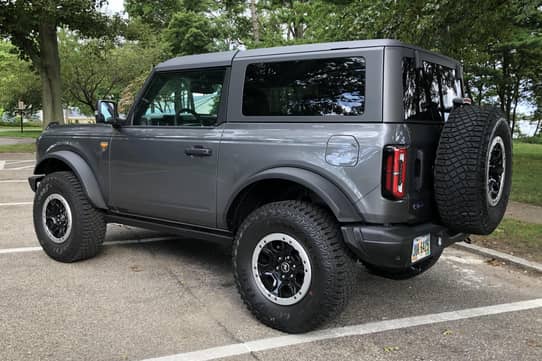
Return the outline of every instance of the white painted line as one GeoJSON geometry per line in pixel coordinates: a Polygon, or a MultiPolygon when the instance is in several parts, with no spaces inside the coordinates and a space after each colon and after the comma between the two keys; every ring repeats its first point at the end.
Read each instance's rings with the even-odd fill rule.
{"type": "MultiPolygon", "coordinates": [[[[141,244],[155,242],[165,241],[174,239],[178,239],[178,237],[169,236],[167,237],[160,237],[150,238],[135,240],[117,241],[105,242],[102,244],[105,246],[111,246],[129,244],[141,244]]],[[[18,248],[0,249],[0,254],[5,254],[20,253],[40,251],[43,249],[40,247],[20,247],[18,248]]]]}
{"type": "Polygon", "coordinates": [[[351,336],[357,336],[432,324],[512,312],[534,309],[542,307],[542,298],[530,300],[484,307],[472,308],[455,311],[396,319],[322,330],[299,335],[291,335],[267,338],[190,352],[143,360],[146,361],[205,361],[246,354],[318,341],[351,336]]]}
{"type": "Polygon", "coordinates": [[[32,202],[9,202],[7,203],[0,203],[0,207],[5,206],[14,206],[27,205],[31,205],[34,203],[32,202]]]}
{"type": "Polygon", "coordinates": [[[28,180],[26,179],[22,179],[24,180],[0,180],[0,183],[28,183],[28,180]]]}
{"type": "Polygon", "coordinates": [[[2,170],[21,170],[33,168],[36,166],[32,165],[28,165],[30,166],[25,166],[13,168],[5,168],[2,170]]]}
{"type": "Polygon", "coordinates": [[[4,168],[6,161],[0,160],[0,170],[4,169],[4,168]]]}
{"type": "Polygon", "coordinates": [[[0,254],[20,253],[29,252],[41,251],[43,249],[40,247],[23,247],[19,248],[1,249],[0,250],[0,254]]]}
{"type": "Polygon", "coordinates": [[[22,163],[35,162],[35,160],[31,160],[33,159],[29,160],[23,160],[13,161],[9,161],[9,165],[17,164],[22,163]]]}

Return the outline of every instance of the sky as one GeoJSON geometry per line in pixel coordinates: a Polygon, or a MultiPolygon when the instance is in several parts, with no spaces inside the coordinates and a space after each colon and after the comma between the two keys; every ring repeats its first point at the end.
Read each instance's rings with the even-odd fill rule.
{"type": "Polygon", "coordinates": [[[105,8],[106,13],[111,14],[121,12],[124,10],[124,0],[108,0],[108,4],[105,8]]]}

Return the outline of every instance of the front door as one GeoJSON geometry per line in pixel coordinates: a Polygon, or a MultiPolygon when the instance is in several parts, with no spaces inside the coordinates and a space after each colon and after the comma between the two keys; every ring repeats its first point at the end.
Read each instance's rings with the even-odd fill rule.
{"type": "Polygon", "coordinates": [[[216,226],[216,178],[219,144],[223,129],[219,120],[222,90],[226,69],[203,69],[190,71],[156,73],[151,81],[139,103],[133,109],[131,125],[121,126],[112,137],[111,151],[111,176],[110,191],[111,207],[119,212],[197,225],[212,227],[216,226]]]}

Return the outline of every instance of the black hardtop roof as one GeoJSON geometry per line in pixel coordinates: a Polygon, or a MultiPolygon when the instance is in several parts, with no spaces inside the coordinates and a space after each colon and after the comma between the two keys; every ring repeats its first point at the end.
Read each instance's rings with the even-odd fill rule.
{"type": "Polygon", "coordinates": [[[238,59],[264,57],[274,55],[327,51],[343,49],[351,49],[373,47],[382,47],[391,46],[411,48],[445,58],[455,62],[456,61],[443,55],[426,50],[419,47],[407,44],[397,40],[387,39],[376,39],[372,40],[360,40],[309,44],[286,46],[253,49],[242,51],[236,50],[184,56],[173,58],[159,64],[154,68],[157,71],[179,70],[191,68],[200,68],[231,65],[234,58],[238,59]]]}

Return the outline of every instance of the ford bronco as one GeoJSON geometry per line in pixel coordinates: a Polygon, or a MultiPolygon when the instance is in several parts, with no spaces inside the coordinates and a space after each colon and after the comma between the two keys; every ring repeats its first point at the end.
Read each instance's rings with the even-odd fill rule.
{"type": "Polygon", "coordinates": [[[37,140],[37,165],[29,182],[35,193],[33,215],[36,234],[45,252],[56,261],[72,262],[96,256],[104,239],[108,221],[153,229],[197,239],[222,242],[232,246],[234,276],[241,298],[256,318],[275,329],[296,333],[311,330],[343,309],[350,295],[357,260],[375,275],[404,280],[426,271],[438,260],[444,248],[473,234],[488,234],[500,223],[507,205],[511,180],[511,136],[508,123],[496,108],[472,106],[463,94],[462,66],[453,59],[393,40],[368,40],[235,51],[179,57],[156,65],[126,117],[119,117],[114,101],[98,101],[95,125],[50,125],[37,140]]]}

